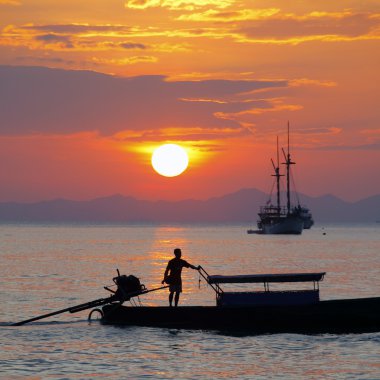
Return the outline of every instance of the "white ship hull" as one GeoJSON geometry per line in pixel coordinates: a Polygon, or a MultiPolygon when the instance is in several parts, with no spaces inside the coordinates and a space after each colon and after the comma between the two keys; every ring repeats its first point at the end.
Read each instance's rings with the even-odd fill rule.
{"type": "Polygon", "coordinates": [[[259,222],[259,228],[262,234],[301,234],[304,227],[303,220],[298,217],[294,216],[285,216],[287,217],[275,218],[264,221],[259,222]]]}

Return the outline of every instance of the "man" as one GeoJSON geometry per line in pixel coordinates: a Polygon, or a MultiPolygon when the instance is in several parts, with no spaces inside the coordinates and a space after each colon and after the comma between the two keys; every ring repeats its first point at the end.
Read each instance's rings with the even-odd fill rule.
{"type": "Polygon", "coordinates": [[[182,290],[182,284],[181,273],[183,267],[190,268],[197,270],[200,269],[200,266],[197,267],[190,264],[186,261],[180,258],[182,254],[181,249],[177,248],[174,251],[175,258],[171,259],[168,263],[167,267],[164,274],[164,278],[161,284],[168,283],[169,285],[169,305],[172,306],[173,296],[174,298],[175,306],[178,306],[179,297],[182,290]]]}

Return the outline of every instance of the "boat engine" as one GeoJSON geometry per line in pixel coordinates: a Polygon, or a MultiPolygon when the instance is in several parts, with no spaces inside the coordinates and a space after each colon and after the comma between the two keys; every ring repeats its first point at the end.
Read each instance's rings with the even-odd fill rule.
{"type": "Polygon", "coordinates": [[[145,290],[146,290],[145,285],[141,284],[139,278],[132,275],[119,275],[113,278],[114,283],[117,285],[117,289],[114,295],[115,300],[123,302],[130,300],[130,298],[138,295],[145,290]]]}

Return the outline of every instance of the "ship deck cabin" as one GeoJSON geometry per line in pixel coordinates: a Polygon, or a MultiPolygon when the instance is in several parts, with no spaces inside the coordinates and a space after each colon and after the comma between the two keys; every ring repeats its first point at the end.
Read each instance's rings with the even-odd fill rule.
{"type": "Polygon", "coordinates": [[[261,206],[260,208],[259,215],[266,216],[274,216],[287,213],[287,211],[286,207],[279,207],[272,205],[267,205],[265,206],[261,206]]]}

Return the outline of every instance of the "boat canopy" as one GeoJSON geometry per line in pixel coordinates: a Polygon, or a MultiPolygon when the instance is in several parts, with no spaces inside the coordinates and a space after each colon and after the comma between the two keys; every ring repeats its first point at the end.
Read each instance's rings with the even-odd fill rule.
{"type": "Polygon", "coordinates": [[[319,273],[296,273],[274,274],[264,274],[242,275],[222,276],[224,275],[214,275],[208,276],[208,281],[210,284],[233,283],[273,283],[296,282],[317,282],[322,280],[326,272],[321,272],[319,273]]]}

